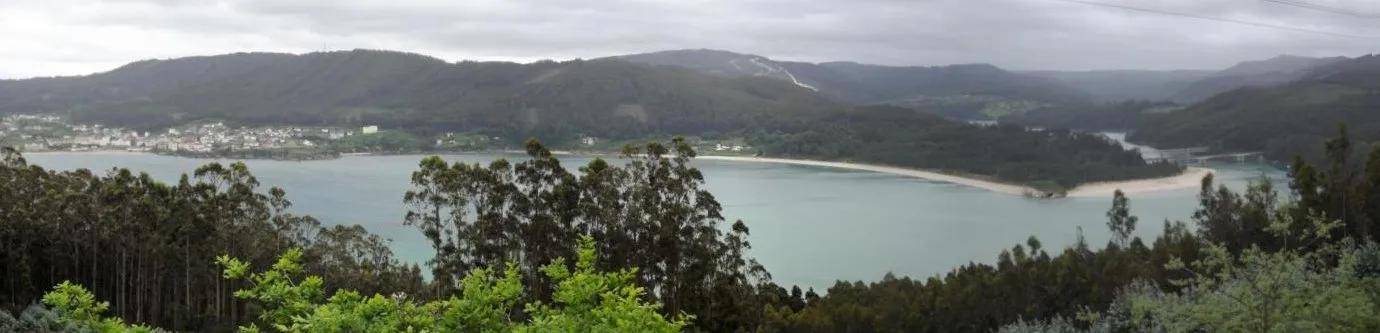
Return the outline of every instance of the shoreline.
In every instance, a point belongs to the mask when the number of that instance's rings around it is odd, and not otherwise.
[[[698,159],[745,162],[772,163],[827,167],[834,168],[874,172],[905,176],[962,185],[1007,194],[1025,196],[1029,193],[1037,193],[1041,191],[1028,186],[997,182],[925,170],[845,162],[737,156],[697,156]],[[1211,168],[1189,167],[1183,173],[1169,177],[1083,184],[1067,191],[1065,197],[1075,198],[1100,197],[1111,197],[1118,188],[1126,194],[1175,190],[1200,187],[1202,177],[1214,172]]]
[[[38,155],[48,155],[71,154],[82,154],[105,155],[141,155],[145,154],[150,155],[157,155],[156,153],[147,151],[108,150],[90,150],[88,151],[48,151],[26,152],[20,152],[23,156]]]
[[[740,162],[773,163],[823,167],[883,173],[961,185],[1010,195],[1027,196],[1031,193],[1044,193],[1032,187],[975,178],[928,170],[847,162],[741,156],[713,155],[699,155],[696,159]],[[1118,189],[1127,194],[1179,190],[1201,186],[1201,179],[1208,174],[1215,173],[1213,169],[1198,167],[1188,167],[1183,173],[1167,177],[1106,182],[1087,183],[1068,190],[1063,197],[1071,198],[1110,197]],[[171,154],[160,154],[155,152],[118,150],[94,150],[90,151],[61,151],[21,152],[25,155],[84,154],[111,155],[144,155],[167,156],[190,158],[204,158]],[[380,156],[385,154],[363,152],[359,153],[342,153],[336,158],[362,156]],[[593,155],[567,151],[553,151],[553,155]],[[500,153],[517,153],[518,151],[505,150]]]
[[[1107,182],[1085,183],[1074,188],[1067,192],[1067,197],[1111,197],[1118,188],[1125,194],[1143,193],[1178,190],[1189,188],[1197,188],[1201,186],[1201,182],[1204,176],[1215,173],[1214,169],[1199,167],[1187,167],[1184,172],[1174,176],[1155,178]]]

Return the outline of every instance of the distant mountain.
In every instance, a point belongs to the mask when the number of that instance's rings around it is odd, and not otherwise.
[[[1282,84],[1299,78],[1313,68],[1347,59],[1343,57],[1319,58],[1282,55],[1266,60],[1241,62],[1229,68],[1218,71],[1196,70],[1179,70],[1163,71],[1141,70],[1059,71],[1023,71],[1018,73],[1054,79],[1088,93],[1098,102],[1115,102],[1133,100],[1172,101],[1184,104],[1191,104],[1221,93],[1244,87],[1260,87]]]
[[[1160,147],[1212,146],[1224,150],[1251,151],[1266,151],[1270,158],[1289,159],[1296,155],[1316,157],[1322,140],[1335,134],[1338,123],[1346,122],[1354,140],[1380,142],[1380,57],[1372,55],[1353,59],[1328,61],[1318,67],[1298,72],[1295,80],[1276,86],[1243,88],[1218,95],[1180,111],[1170,112],[1146,119],[1131,136],[1132,140]]]
[[[220,119],[243,124],[293,124],[370,125],[437,131],[482,130],[521,139],[532,136],[562,141],[580,134],[611,138],[639,137],[653,133],[696,134],[706,131],[728,132],[772,119],[846,109],[844,105],[810,90],[774,79],[746,77],[717,77],[686,69],[642,65],[624,61],[608,60],[531,63],[481,62],[450,63],[423,55],[386,51],[359,50],[295,55],[229,55],[134,63],[111,72],[81,77],[0,81],[0,112],[66,111],[78,120],[138,127],[160,127],[201,119]]]
[[[1263,87],[1282,84],[1298,79],[1309,73],[1309,69],[1345,60],[1345,57],[1316,58],[1283,55],[1265,60],[1243,62],[1209,76],[1182,88],[1172,99],[1182,103],[1191,103],[1201,101],[1218,94],[1244,87]]]
[[[1186,87],[1198,81],[1213,75],[1216,71],[1200,70],[1181,70],[1163,71],[1141,70],[1100,70],[1098,71],[1024,71],[1019,73],[1055,79],[1088,93],[1098,102],[1115,102],[1133,100],[1171,100]]]
[[[1342,61],[1348,59],[1344,57],[1331,57],[1323,58],[1305,57],[1289,55],[1281,55],[1270,59],[1264,60],[1242,62],[1219,72],[1214,76],[1230,76],[1253,75],[1276,73],[1296,73],[1305,72],[1319,66],[1325,65]]]
[[[905,67],[870,65],[847,62],[812,63],[777,61],[760,56],[713,50],[675,50],[620,56],[614,58],[647,64],[679,66],[717,75],[736,75],[769,77],[812,89],[858,104],[900,101],[929,100],[960,96],[985,96],[1053,104],[1076,104],[1089,102],[1090,98],[1086,93],[1051,79],[1014,73],[986,64],[957,65],[932,67]]]

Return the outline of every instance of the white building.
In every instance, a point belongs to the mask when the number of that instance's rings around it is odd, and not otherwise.
[[[378,126],[366,126],[362,128],[362,134],[370,134],[377,133],[378,131]]]

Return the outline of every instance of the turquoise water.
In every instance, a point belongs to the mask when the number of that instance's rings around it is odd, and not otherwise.
[[[1049,248],[1056,249],[1072,243],[1079,226],[1094,246],[1106,243],[1105,216],[1111,197],[1035,200],[957,185],[877,173],[795,165],[705,160],[694,162],[706,175],[707,186],[723,204],[726,219],[743,219],[751,229],[752,255],[765,265],[778,283],[826,288],[838,280],[875,280],[888,272],[911,276],[940,274],[970,261],[991,262],[1000,251],[1035,235]],[[407,261],[426,261],[433,252],[418,231],[400,224],[406,211],[401,200],[421,156],[350,156],[338,160],[294,162],[274,161],[248,161],[251,170],[263,184],[284,187],[296,213],[312,215],[327,223],[361,224],[393,241],[396,254]],[[108,169],[118,166],[146,172],[168,182],[211,160],[145,155],[96,154],[46,154],[27,156],[31,163],[54,169]],[[1137,236],[1156,237],[1164,220],[1187,220],[1196,206],[1196,188],[1132,195],[1132,210],[1141,220]],[[1265,165],[1217,164],[1217,179],[1238,190],[1249,181],[1265,173],[1283,188],[1282,173]],[[485,162],[509,155],[444,155],[450,161]],[[588,162],[590,158],[570,157],[563,159],[568,170]]]

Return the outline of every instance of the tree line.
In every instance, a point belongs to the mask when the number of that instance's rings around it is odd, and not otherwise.
[[[243,285],[224,279],[212,259],[220,255],[231,255],[258,265],[269,263],[289,248],[304,248],[308,271],[328,278],[330,290],[342,288],[371,292],[398,291],[421,293],[424,282],[419,266],[403,264],[393,257],[388,242],[356,226],[323,226],[311,217],[285,213],[290,204],[281,188],[263,189],[244,164],[208,164],[170,184],[122,168],[101,175],[88,170],[56,171],[29,164],[16,151],[6,148],[0,163],[0,232],[0,300],[0,308],[17,311],[33,303],[51,287],[67,280],[89,288],[94,294],[111,302],[112,315],[173,330],[207,331],[227,328],[251,316],[252,309],[231,294]]]
[[[1380,145],[1372,146],[1364,164],[1351,161],[1352,142],[1343,134],[1326,142],[1330,162],[1318,168],[1300,160],[1291,168],[1288,199],[1281,196],[1263,176],[1240,194],[1215,184],[1211,174],[1202,181],[1198,207],[1189,223],[1164,221],[1161,235],[1151,241],[1129,236],[1139,222],[1130,212],[1130,200],[1118,192],[1106,216],[1114,238],[1101,249],[1094,248],[1080,236],[1074,244],[1059,251],[1048,251],[1036,237],[1001,252],[994,264],[973,263],[931,278],[899,278],[889,275],[873,283],[841,281],[804,307],[767,309],[763,329],[774,332],[992,332],[1069,332],[1086,330],[1102,332],[1271,331],[1249,323],[1265,322],[1272,327],[1314,327],[1308,331],[1369,332],[1380,328],[1380,249],[1368,244],[1380,239]],[[1304,310],[1306,306],[1327,310],[1314,312]],[[1325,299],[1298,295],[1329,295]]]
[[[99,303],[72,300],[108,299],[110,314],[127,322],[205,331],[239,325],[265,327],[294,322],[397,324],[359,319],[394,314],[435,318],[459,314],[475,323],[498,317],[509,328],[546,321],[550,312],[575,309],[557,304],[604,305],[567,293],[570,275],[556,273],[578,271],[591,278],[633,267],[615,286],[636,286],[640,293],[612,315],[639,313],[637,309],[655,308],[660,317],[639,317],[651,323],[677,323],[687,331],[824,332],[1161,331],[1230,330],[1270,321],[1265,327],[1321,327],[1329,331],[1372,331],[1380,327],[1380,250],[1368,244],[1380,235],[1380,146],[1372,147],[1365,163],[1350,162],[1352,142],[1343,135],[1326,143],[1331,161],[1319,168],[1300,160],[1290,171],[1290,200],[1283,200],[1266,178],[1238,194],[1205,177],[1199,193],[1200,204],[1189,223],[1164,221],[1162,234],[1151,241],[1130,236],[1139,225],[1128,198],[1118,192],[1106,217],[1114,238],[1100,249],[1081,239],[1060,251],[1050,251],[1035,237],[1001,252],[993,264],[973,263],[923,280],[889,275],[873,283],[841,281],[824,293],[774,285],[763,268],[746,255],[748,227],[740,221],[726,226],[714,196],[700,188],[704,176],[688,164],[695,154],[683,140],[628,149],[621,166],[597,159],[572,174],[539,143],[528,143],[528,160],[453,165],[435,157],[422,160],[403,201],[412,207],[404,220],[428,237],[438,255],[429,263],[434,281],[421,282],[419,268],[397,264],[382,242],[356,226],[322,230],[310,219],[280,213],[286,202],[280,189],[261,194],[243,166],[207,166],[174,187],[147,180],[150,189],[169,188],[171,200],[147,200],[165,192],[145,189],[118,171],[104,178],[81,171],[58,173],[27,165],[13,152],[6,161],[4,179],[32,181],[7,187],[6,221],[33,221],[4,229],[6,262],[30,263],[5,267],[9,307],[21,308],[49,289],[61,302],[44,302],[62,317],[90,317]],[[154,238],[158,233],[95,233],[83,228],[161,228],[197,225],[197,230],[169,228],[201,238],[180,243]],[[458,314],[438,314],[436,309],[499,289],[503,306],[461,307]],[[23,211],[24,198],[49,198],[56,202],[75,202],[70,209]],[[44,179],[96,180],[103,187],[62,183],[82,190],[65,191]],[[101,189],[93,199],[77,200],[89,186]],[[70,285],[51,288],[67,280],[90,288],[91,296]],[[256,283],[222,278],[230,269]],[[1325,311],[1298,311],[1305,302]],[[122,252],[135,263],[121,266]],[[101,221],[90,226],[66,221]],[[598,240],[579,242],[580,234]],[[181,204],[159,209],[160,202]],[[558,258],[576,258],[577,266]]]

